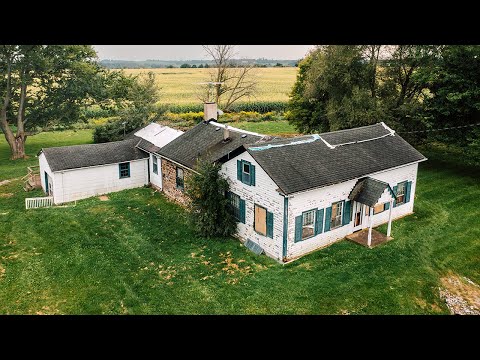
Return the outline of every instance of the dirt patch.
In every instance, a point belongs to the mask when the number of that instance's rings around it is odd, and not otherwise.
[[[109,199],[109,197],[105,195],[102,195],[98,197],[100,201],[108,201]]]
[[[14,194],[12,193],[1,193],[0,196],[0,198],[10,198],[14,196]]]
[[[452,273],[449,274],[449,275],[441,279],[442,287],[439,288],[441,298],[445,301],[447,306],[452,314],[467,315],[480,315],[480,286],[469,279]]]
[[[0,186],[5,185],[11,182],[11,180],[2,180],[4,181],[0,181]]]

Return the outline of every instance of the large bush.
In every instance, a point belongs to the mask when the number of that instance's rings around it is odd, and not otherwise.
[[[227,237],[232,235],[236,229],[236,221],[231,213],[229,200],[225,196],[229,190],[229,185],[226,179],[219,175],[220,165],[207,162],[201,162],[198,169],[199,174],[193,174],[187,181],[186,188],[187,194],[191,200],[191,219],[198,233],[206,237]]]
[[[155,75],[151,72],[145,75],[135,77],[133,82],[129,87],[124,89],[127,93],[126,97],[128,100],[124,102],[118,113],[118,118],[113,119],[103,124],[96,126],[94,132],[94,142],[97,143],[122,140],[126,134],[151,122],[155,119],[155,104],[158,99],[158,89],[155,83]]]
[[[93,137],[94,143],[102,143],[114,141],[119,141],[124,139],[124,135],[129,133],[137,128],[136,124],[133,122],[125,122],[125,128],[124,125],[124,120],[116,118],[105,123],[101,125],[96,126],[94,130]]]

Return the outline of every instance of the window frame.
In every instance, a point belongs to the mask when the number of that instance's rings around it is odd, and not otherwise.
[[[152,155],[152,168],[153,174],[154,172],[157,176],[158,174],[158,158],[154,155]]]
[[[119,163],[119,178],[122,179],[126,178],[130,178],[131,174],[130,169],[130,162],[122,162],[124,163]],[[127,171],[127,175],[122,175],[124,171]],[[127,165],[127,166],[126,170],[124,167],[122,170],[122,166],[125,166],[123,165]]]
[[[302,232],[301,241],[308,239],[315,236],[315,232],[316,216],[317,209],[313,209],[309,210],[302,212]],[[313,213],[311,227],[313,230],[312,234],[308,236],[304,237],[303,235],[304,233],[303,231],[306,226],[304,223],[305,215],[309,213]]]
[[[407,181],[404,181],[397,184],[397,190],[395,196],[396,206],[400,205],[405,204],[406,197]],[[399,196],[399,189],[401,185],[403,187],[403,191]],[[400,196],[402,196],[402,200],[400,203],[399,200],[398,200]]]
[[[332,209],[330,221],[330,230],[333,230],[342,226],[343,226],[343,219],[344,205],[344,201],[340,201],[332,203],[331,207]],[[333,216],[334,212],[333,209],[335,208],[333,207],[337,205],[340,204],[340,211],[334,216],[336,217]],[[336,221],[338,217],[339,219],[340,217],[340,222],[339,224],[334,226],[334,221]]]
[[[242,182],[246,184],[251,184],[251,163],[242,160]],[[245,171],[245,166],[248,166],[248,172]],[[248,182],[247,180],[248,178]]]
[[[178,166],[176,166],[176,189],[179,190],[183,192],[185,188],[185,181],[184,183],[185,178],[185,174],[184,169]],[[182,174],[181,180],[181,184],[179,184],[179,178],[180,180],[179,174],[179,170],[181,170]]]
[[[228,198],[231,209],[231,213],[234,218],[239,222],[241,222],[241,204],[240,206],[241,201],[241,197],[238,195],[232,192],[229,192],[229,198]],[[235,206],[234,201],[235,203],[234,198],[237,202],[238,200],[238,206]]]
[[[264,207],[255,203],[254,204],[254,230],[256,233],[261,235],[267,237],[267,231],[268,233],[267,226],[267,212],[268,212],[267,208]],[[256,209],[257,207],[263,209],[265,212],[265,233],[263,233],[257,230],[256,225],[257,227],[257,224],[255,220],[256,218]]]

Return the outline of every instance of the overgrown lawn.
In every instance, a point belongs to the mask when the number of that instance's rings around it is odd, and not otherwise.
[[[424,154],[433,159],[420,164],[414,214],[394,222],[392,233],[394,240],[371,250],[343,240],[284,266],[264,256],[256,256],[235,239],[203,239],[194,233],[183,209],[167,201],[163,195],[147,187],[108,194],[109,200],[101,201],[97,198],[79,201],[76,207],[24,210],[25,196],[42,196],[41,192],[25,193],[19,180],[0,186],[0,314],[445,314],[449,312],[439,295],[440,279],[448,273],[454,273],[480,283],[480,209],[477,201],[480,197],[480,174],[478,170],[455,165],[455,160],[441,153],[428,151]],[[79,142],[85,133],[67,134],[45,133],[42,142],[28,140],[28,154],[34,154],[40,147]],[[21,176],[26,162],[10,162],[4,145],[0,140],[0,178]]]

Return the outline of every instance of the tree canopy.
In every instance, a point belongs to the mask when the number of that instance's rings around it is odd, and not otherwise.
[[[153,90],[136,77],[126,75],[120,71],[110,71],[98,65],[96,53],[91,46],[83,45],[0,45],[0,70],[3,75],[0,79],[1,108],[0,113],[0,127],[10,147],[13,159],[25,157],[25,143],[29,135],[53,125],[75,123],[82,119],[84,110],[95,104],[104,109],[142,109],[146,111]],[[138,115],[138,111],[133,115]]]
[[[318,47],[299,64],[299,73],[291,95],[288,118],[301,132],[330,131],[372,124],[383,120],[397,128],[406,129],[415,128],[421,117],[419,110],[426,95],[421,70],[435,61],[439,46],[416,46],[408,45],[392,46],[370,45],[332,45]]]

